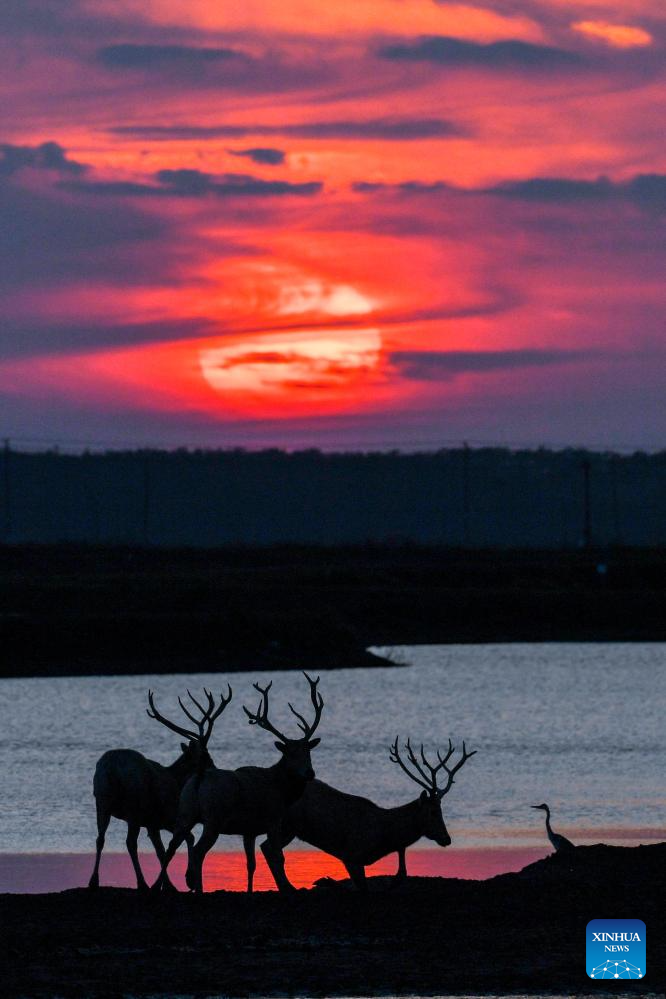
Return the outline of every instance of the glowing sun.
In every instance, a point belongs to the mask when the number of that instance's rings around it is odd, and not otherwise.
[[[338,398],[349,394],[378,369],[381,358],[381,337],[376,329],[347,331],[333,330],[264,335],[200,350],[199,362],[203,376],[211,387],[227,396],[247,397],[248,401],[260,399],[287,404],[296,400]]]

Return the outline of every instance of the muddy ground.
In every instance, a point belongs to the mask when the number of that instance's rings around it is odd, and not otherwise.
[[[664,901],[666,897],[666,847],[665,843],[635,848],[579,847],[571,858],[553,855],[518,872],[479,882],[434,878],[414,879],[397,889],[388,878],[372,878],[367,895],[354,893],[345,882],[301,892],[287,899],[272,891],[251,896],[219,891],[200,897],[185,894],[146,896],[125,889],[75,890],[49,895],[1,895],[2,928],[1,953],[2,997],[213,996],[475,994],[518,992],[536,994],[663,994],[666,972]],[[641,918],[647,926],[647,972],[645,980],[603,984],[590,981],[585,972],[585,926],[591,918]]]

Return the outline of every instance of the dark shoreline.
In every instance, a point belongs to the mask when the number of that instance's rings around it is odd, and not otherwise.
[[[374,878],[366,897],[350,891],[347,883],[300,892],[290,899],[269,891],[249,897],[241,893],[218,892],[200,897],[190,895],[142,896],[127,889],[75,890],[49,895],[3,895],[5,926],[0,945],[6,980],[3,997],[111,997],[171,995],[203,996],[500,994],[514,992],[535,995],[610,994],[585,975],[585,927],[590,918],[635,916],[647,924],[648,970],[644,980],[621,981],[621,992],[639,995],[657,994],[666,978],[664,897],[666,893],[666,843],[634,848],[596,846],[578,848],[572,858],[556,854],[514,873],[479,882],[437,878],[412,878],[404,888],[393,888],[388,878]]]
[[[396,545],[328,548],[287,546],[266,548],[170,549],[62,545],[58,546],[0,546],[0,676],[44,676],[346,668],[397,665],[367,651],[369,647],[420,644],[574,641],[666,641],[666,551],[661,549],[590,549],[570,551],[472,550]]]

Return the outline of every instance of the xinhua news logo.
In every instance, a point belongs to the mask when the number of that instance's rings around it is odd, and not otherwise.
[[[593,979],[614,980],[641,979],[646,975],[646,927],[643,921],[636,919],[593,919],[586,926],[586,967],[588,976]]]

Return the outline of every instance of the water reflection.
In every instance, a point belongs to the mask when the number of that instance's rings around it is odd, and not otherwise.
[[[406,855],[410,876],[482,879],[510,871],[516,871],[544,856],[547,851],[533,848],[512,848],[462,849],[415,849]],[[87,885],[94,862],[94,854],[0,854],[0,892],[54,892]],[[289,878],[296,887],[309,888],[320,878],[345,879],[346,872],[339,861],[317,850],[295,849],[286,852],[286,867]],[[245,857],[242,851],[212,852],[206,859],[204,874],[206,891],[225,890],[244,891],[246,886]],[[104,853],[100,879],[102,885],[134,888],[136,883],[128,854]],[[275,886],[262,855],[258,852],[255,886],[258,891],[274,890]],[[392,855],[366,869],[369,876],[395,874],[397,867],[396,855]],[[169,873],[174,883],[184,891],[185,853],[179,853],[170,866]],[[148,881],[154,880],[158,873],[158,866],[154,855],[142,854],[140,860]]]
[[[552,806],[561,832],[577,843],[605,841],[627,845],[662,836],[665,803],[663,787],[666,745],[662,706],[666,697],[666,644],[555,644],[426,646],[399,649],[399,656],[413,664],[408,669],[344,670],[322,673],[321,687],[327,704],[320,731],[323,741],[314,758],[317,773],[324,781],[387,806],[404,803],[414,796],[413,786],[388,758],[388,746],[397,734],[446,746],[448,738],[478,750],[445,800],[444,817],[456,847],[547,848],[543,827],[528,806],[546,800]],[[291,732],[294,723],[286,704],[301,699],[303,679],[299,672],[267,674],[43,678],[0,681],[0,769],[4,803],[0,849],[5,852],[92,851],[96,835],[92,777],[96,759],[108,748],[132,747],[166,764],[178,755],[178,740],[145,716],[147,688],[155,689],[165,710],[177,704],[177,695],[206,686],[219,693],[230,681],[235,698],[214,732],[210,750],[218,766],[268,765],[277,759],[270,739],[250,730],[240,705],[256,701],[251,682],[274,680],[276,721]],[[125,825],[112,820],[107,839],[107,850],[124,851]]]

